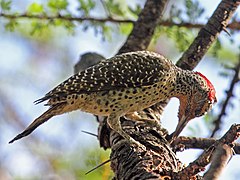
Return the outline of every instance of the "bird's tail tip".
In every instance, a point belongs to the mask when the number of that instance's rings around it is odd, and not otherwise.
[[[20,139],[30,134],[33,130],[28,128],[21,133],[16,136],[11,140],[10,139],[9,144],[11,144],[15,141]]]
[[[22,135],[21,137],[19,133],[18,135],[13,138],[13,139],[8,142],[10,144],[11,144],[15,141],[22,138]]]
[[[9,144],[13,143],[13,142],[22,138],[29,135],[30,134],[39,126],[50,119],[52,117],[56,115],[61,114],[62,109],[65,105],[65,103],[61,103],[51,107],[45,112],[40,116],[33,121],[23,132],[19,134],[10,141],[9,140]]]

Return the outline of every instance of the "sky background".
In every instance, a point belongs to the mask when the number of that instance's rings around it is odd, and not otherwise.
[[[71,164],[72,160],[72,153],[78,152],[77,158],[84,161],[86,149],[98,149],[100,153],[96,153],[93,159],[97,157],[104,150],[99,148],[98,142],[96,138],[82,133],[81,130],[97,133],[97,123],[92,115],[78,111],[55,117],[37,129],[28,137],[9,145],[8,141],[21,131],[35,118],[47,109],[42,104],[35,106],[32,102],[40,98],[51,89],[73,74],[73,66],[77,62],[80,55],[86,52],[96,52],[108,58],[113,56],[125,41],[126,36],[116,33],[112,37],[111,41],[103,41],[101,36],[96,36],[93,30],[83,31],[81,27],[77,28],[75,35],[70,35],[60,28],[56,29],[50,41],[45,39],[37,41],[26,33],[6,32],[1,24],[5,21],[0,17],[0,100],[0,167],[8,170],[8,177],[26,177],[34,175],[40,179],[51,176],[42,173],[51,166],[43,159],[58,156],[64,158],[69,159],[68,167],[75,166]],[[199,71],[208,77],[215,87],[217,93],[218,103],[213,110],[215,113],[219,112],[220,102],[226,98],[225,91],[229,88],[229,84],[232,76],[227,78],[219,76],[220,72],[224,71],[223,65],[216,59],[207,54],[195,70]],[[230,101],[234,104],[234,108],[228,108],[228,116],[224,119],[224,123],[221,130],[217,134],[219,138],[226,132],[233,123],[239,123],[240,111],[239,97],[240,89],[239,84],[234,90],[235,98]],[[174,45],[175,44],[164,35],[151,48],[176,62],[181,55]],[[174,131],[177,123],[177,115],[179,103],[177,99],[172,99],[164,112],[162,120],[163,126],[170,132]],[[202,118],[196,118],[188,124],[181,135],[191,135],[199,137],[209,137],[208,129]],[[239,177],[239,168],[240,156],[236,155],[230,161],[221,178],[230,180]],[[236,62],[239,51],[240,39],[239,32],[233,36],[235,40],[234,44],[229,43],[227,34],[222,32],[220,36],[224,47],[236,53]],[[212,13],[217,5],[220,1],[215,0],[211,1],[205,0],[200,0],[201,4],[206,10],[204,17],[199,21],[203,24]],[[178,154],[181,161],[187,164],[195,159],[201,151],[197,150],[187,150]],[[21,5],[15,0],[13,2],[14,8],[18,9],[33,1],[28,1]],[[221,59],[221,62],[233,61],[230,59]],[[74,7],[75,1],[72,1],[71,8],[74,12]],[[101,10],[94,12],[98,15]]]

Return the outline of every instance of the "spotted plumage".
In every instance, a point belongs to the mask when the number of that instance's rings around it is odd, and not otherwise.
[[[213,104],[215,101],[215,91],[209,80],[204,76],[198,73],[182,70],[174,65],[170,60],[159,54],[147,51],[137,51],[118,55],[112,58],[106,60],[102,60],[99,64],[93,66],[71,77],[59,85],[43,97],[35,102],[40,103],[47,100],[46,105],[50,106],[50,109],[28,126],[26,130],[14,138],[10,143],[29,134],[41,124],[53,116],[80,109],[83,111],[98,115],[108,116],[108,123],[111,128],[130,141],[135,141],[122,130],[120,123],[120,117],[143,109],[155,104],[160,101],[173,97],[177,97],[180,101],[179,116],[180,121],[187,121],[209,110],[211,106],[207,106],[204,104]],[[211,92],[214,100],[209,98],[209,92]],[[179,134],[179,129],[177,133],[171,137],[174,137]],[[198,97],[194,97],[195,93],[199,93]],[[199,104],[196,109],[195,104]],[[182,130],[182,127],[176,127]]]

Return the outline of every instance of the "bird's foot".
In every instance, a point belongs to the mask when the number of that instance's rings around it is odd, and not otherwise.
[[[145,123],[151,127],[159,127],[160,125],[159,121],[158,121],[154,119],[150,119],[144,118],[140,120],[140,122]]]
[[[137,112],[133,112],[135,113],[127,114],[125,116],[126,119],[140,122],[145,123],[152,127],[159,127],[160,125],[159,120],[154,118],[155,119],[139,116],[141,115],[137,114]]]

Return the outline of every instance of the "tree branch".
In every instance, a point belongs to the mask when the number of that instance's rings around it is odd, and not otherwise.
[[[178,174],[179,177],[189,177],[193,176],[202,171],[206,169],[204,168],[210,163],[213,153],[218,146],[221,145],[225,144],[232,147],[233,146],[232,144],[240,135],[240,124],[236,124],[238,125],[232,125],[231,127],[222,138],[218,140],[211,146],[202,153],[196,160],[191,163],[185,168],[180,172]]]
[[[170,171],[175,172],[182,169],[182,164],[177,159],[175,154],[171,150],[167,141],[163,137],[161,129],[159,125],[150,127],[150,124],[131,121],[121,118],[122,122],[122,127],[124,131],[132,136],[136,140],[143,144],[147,149],[143,149],[139,147],[135,147],[120,136],[115,132],[110,130],[106,122],[106,120],[100,121],[99,134],[100,145],[107,149],[110,144],[112,150],[111,155],[111,167],[115,174],[115,179],[159,179]],[[129,51],[144,50],[148,47],[155,29],[159,22],[165,5],[166,5],[167,1],[148,0],[139,16],[138,21],[134,25],[133,29],[127,40],[118,53],[128,52]],[[109,137],[109,140],[105,139]]]
[[[137,21],[129,19],[118,19],[110,17],[110,16],[105,18],[89,17],[79,17],[60,15],[53,16],[43,15],[32,15],[24,13],[22,14],[10,14],[2,13],[1,11],[0,16],[1,17],[8,19],[16,19],[14,20],[21,19],[29,19],[48,20],[52,21],[55,20],[61,20],[75,22],[81,22],[79,23],[86,21],[102,23],[110,22],[113,23],[122,23],[126,24],[130,23],[133,24]],[[175,26],[181,28],[179,27],[183,27],[191,29],[195,28],[196,29],[202,28],[206,25],[205,24],[197,23],[193,23],[185,22],[177,23],[172,21],[166,20],[162,20],[164,21],[160,21],[158,25],[164,27],[170,27]],[[236,21],[234,21],[226,26],[228,27],[226,28],[233,30],[240,30],[240,22]]]
[[[217,146],[212,158],[212,163],[208,171],[204,174],[203,178],[206,180],[215,180],[219,179],[219,177],[221,173],[229,161],[232,156],[233,152],[231,147],[225,144],[220,144]]]
[[[122,139],[119,135],[112,131],[111,136],[111,140],[113,143],[112,147],[111,159],[115,159],[111,163],[112,170],[114,171],[116,179],[137,179],[141,180],[148,179],[163,179],[169,177],[169,180],[173,173],[177,172],[183,169],[183,164],[176,158],[176,154],[172,152],[170,147],[158,128],[156,127],[150,127],[145,123],[133,121],[124,121],[122,125],[124,129],[124,131],[131,135],[135,139],[143,144],[147,149],[147,150],[137,147],[129,146],[128,142],[124,139]],[[136,128],[141,129],[136,132]]]
[[[217,141],[215,138],[201,138],[189,137],[179,136],[172,144],[172,145],[176,152],[177,151],[182,151],[186,149],[204,149],[208,148],[212,145]],[[235,154],[240,154],[240,144],[238,143],[233,143],[233,147]]]
[[[207,23],[199,32],[197,36],[192,43],[188,49],[184,52],[182,56],[177,63],[177,66],[181,67],[182,69],[193,70],[201,60],[215,40],[216,40],[219,34],[222,30],[226,30],[226,28],[233,14],[236,10],[240,2],[239,0],[222,0],[210,18]]]
[[[221,111],[217,118],[217,119],[214,120],[213,123],[215,126],[212,132],[211,137],[215,137],[214,136],[218,130],[219,130],[222,123],[222,120],[224,116],[226,116],[227,113],[226,110],[231,98],[234,96],[233,92],[234,88],[236,85],[240,80],[239,73],[240,75],[240,53],[239,56],[238,62],[234,68],[233,67],[234,73],[234,75],[230,85],[229,90],[226,91],[226,99],[222,105]]]
[[[117,19],[109,17],[105,18],[89,17],[77,17],[71,16],[57,15],[53,16],[43,15],[37,15],[24,13],[22,14],[8,14],[0,12],[0,17],[3,17],[9,19],[19,19],[23,18],[28,19],[48,20],[59,20],[72,21],[81,22],[85,21],[98,22],[103,23],[107,22],[118,23],[132,23],[136,22],[134,20],[126,19]]]

